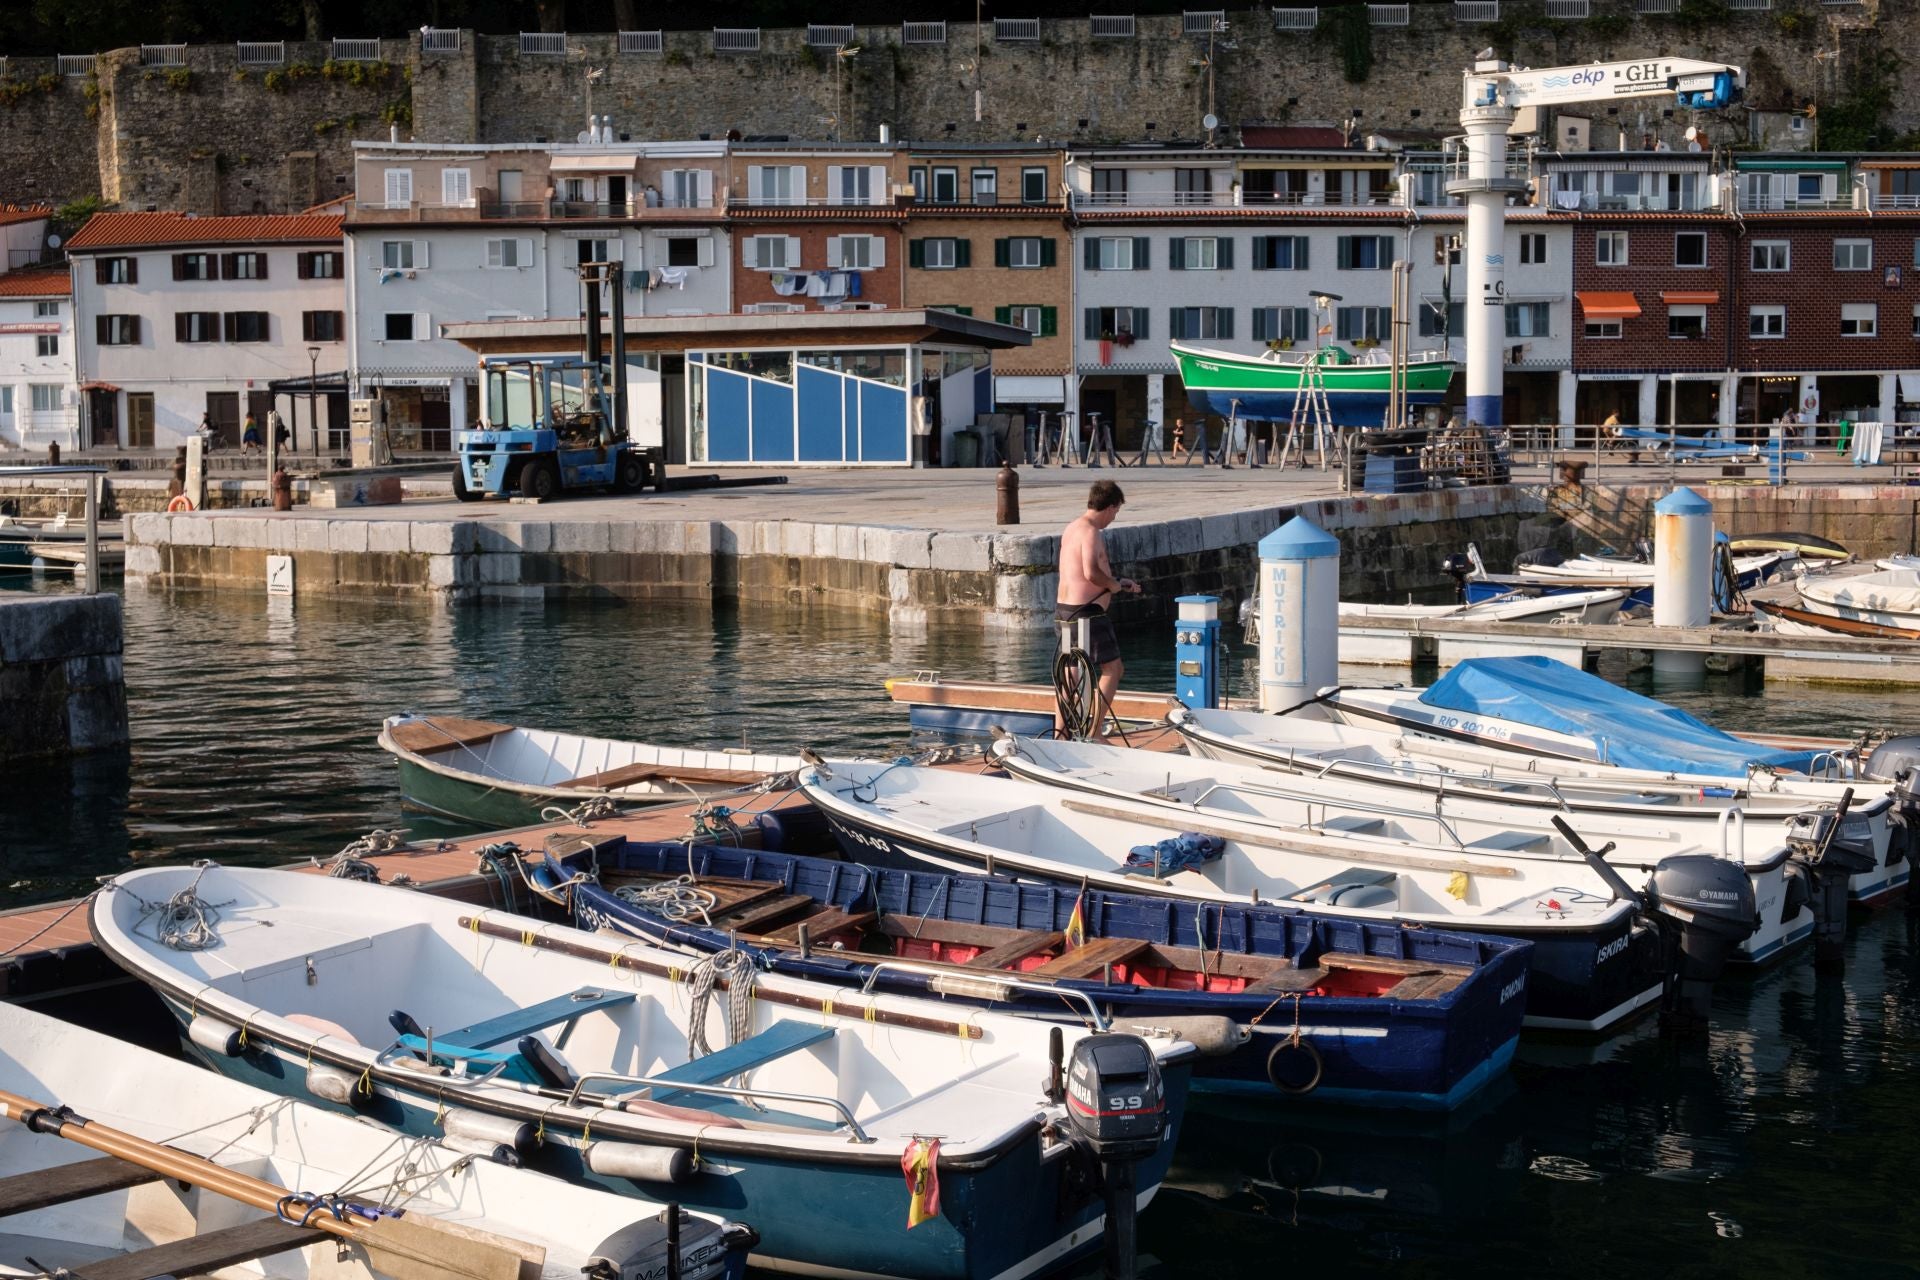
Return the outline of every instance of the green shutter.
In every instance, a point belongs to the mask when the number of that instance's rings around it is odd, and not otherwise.
[[[994,318],[997,323],[1004,324],[1011,324],[1011,306],[996,306],[995,311]]]
[[[1229,340],[1234,337],[1233,308],[1222,307],[1216,309],[1216,332],[1218,339]]]
[[[909,266],[915,268],[925,268],[925,239],[912,239],[909,243]]]
[[[970,239],[958,238],[954,240],[955,254],[954,258],[956,267],[961,268],[971,267]]]
[[[1056,336],[1058,331],[1057,326],[1057,308],[1045,305],[1041,309],[1041,323],[1039,336],[1044,337]]]
[[[994,266],[1001,268],[1009,267],[1010,262],[1009,241],[1005,238],[995,238],[994,243]]]
[[[1056,263],[1056,248],[1054,239],[1050,237],[1040,239],[1041,257],[1040,261],[1042,267],[1054,267]]]
[[[1084,338],[1089,341],[1098,340],[1101,335],[1099,319],[1099,308],[1084,308],[1083,318],[1084,322]]]
[[[1173,340],[1180,340],[1186,337],[1183,308],[1173,306],[1169,311],[1169,338]]]
[[[1168,270],[1185,270],[1184,251],[1184,237],[1169,237],[1168,246]]]
[[[1337,238],[1337,256],[1336,265],[1337,269],[1344,270],[1352,269],[1353,255],[1353,238],[1349,236],[1342,236]]]
[[[1085,269],[1091,271],[1099,271],[1100,263],[1100,240],[1096,237],[1088,237],[1084,242],[1084,252],[1083,256]]]
[[[1304,236],[1294,237],[1292,269],[1297,270],[1307,270],[1309,266],[1308,250],[1309,246],[1309,238]]]
[[[1134,237],[1134,253],[1133,270],[1147,270],[1150,264],[1150,237]]]
[[[1148,318],[1148,308],[1142,307],[1132,308],[1134,323],[1132,333],[1136,340],[1145,340],[1148,336],[1149,329]]]
[[[1229,270],[1233,268],[1233,242],[1231,238],[1221,237],[1216,241],[1216,263],[1218,268],[1222,270]]]

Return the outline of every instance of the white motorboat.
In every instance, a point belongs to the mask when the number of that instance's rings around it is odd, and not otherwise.
[[[1610,622],[1617,616],[1628,593],[1623,589],[1614,588],[1549,595],[1518,595],[1479,602],[1444,605],[1340,603],[1342,620],[1368,621],[1373,620],[1414,621],[1431,619],[1600,624]]]
[[[1799,584],[1802,602],[1807,611],[1840,619],[1908,630],[1920,628],[1920,567],[1885,569],[1870,573],[1844,577],[1809,577]]]

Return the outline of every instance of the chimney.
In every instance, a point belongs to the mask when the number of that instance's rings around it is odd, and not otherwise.
[[[878,134],[878,140],[881,145],[889,145],[891,142],[891,132],[890,125],[883,123],[879,125]]]
[[[395,143],[400,142],[400,131],[397,123],[390,124],[390,142]]]

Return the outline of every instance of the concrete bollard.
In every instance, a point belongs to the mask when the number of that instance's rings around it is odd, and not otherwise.
[[[1338,680],[1340,546],[1337,540],[1304,517],[1296,517],[1258,543],[1260,614],[1259,694],[1262,711],[1283,710],[1310,699]]]
[[[1658,627],[1701,627],[1711,622],[1714,542],[1711,504],[1692,490],[1682,486],[1655,504],[1654,527],[1654,553],[1653,622]],[[1703,676],[1705,654],[1656,650],[1652,659],[1656,678],[1695,680]]]
[[[1021,521],[1019,499],[1020,480],[1009,459],[1003,459],[996,477],[996,523],[1000,525],[1018,525]]]

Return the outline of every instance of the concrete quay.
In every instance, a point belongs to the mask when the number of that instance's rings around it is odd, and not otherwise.
[[[123,630],[121,600],[111,593],[44,596],[0,596],[0,763],[39,757],[62,756],[123,747],[128,742],[128,720],[122,661]]]

